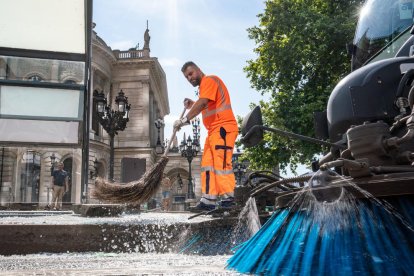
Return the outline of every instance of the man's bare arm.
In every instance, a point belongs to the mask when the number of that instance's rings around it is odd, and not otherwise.
[[[208,106],[208,101],[210,101],[206,98],[199,98],[192,106],[191,108],[186,115],[188,120],[189,121],[195,117],[199,114]]]

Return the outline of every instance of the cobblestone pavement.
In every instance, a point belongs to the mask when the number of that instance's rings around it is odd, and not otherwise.
[[[0,256],[0,275],[86,275],[90,276],[95,275],[199,275],[242,275],[232,271],[226,270],[225,267],[229,255],[213,256],[206,256],[175,254],[135,253],[119,253],[121,254],[109,253],[92,252],[90,253],[76,253],[44,254]]]

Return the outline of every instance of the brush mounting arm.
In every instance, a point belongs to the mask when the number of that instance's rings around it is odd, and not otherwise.
[[[258,131],[263,130],[265,130],[273,132],[278,134],[296,139],[314,143],[326,146],[328,146],[341,149],[345,149],[348,148],[344,145],[341,145],[328,142],[310,137],[297,134],[291,132],[285,131],[275,128],[259,125],[255,125],[242,137],[240,141],[243,143],[249,139],[252,135]]]
[[[341,159],[341,158],[334,161],[328,162],[320,166],[320,170],[327,170],[334,167],[343,167],[347,169],[354,169],[352,170],[364,169],[368,168],[368,163],[365,161],[351,160],[345,159]]]

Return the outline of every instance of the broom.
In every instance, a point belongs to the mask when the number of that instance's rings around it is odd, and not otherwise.
[[[126,183],[110,182],[98,177],[95,181],[95,186],[94,195],[97,199],[114,203],[127,203],[135,205],[138,205],[147,201],[156,193],[160,185],[165,167],[168,162],[168,158],[167,155],[177,131],[177,129],[175,128],[163,155],[160,158],[140,179]],[[185,108],[180,116],[180,120],[184,115],[186,110]]]
[[[307,187],[298,193],[287,208],[277,210],[261,229],[249,240],[238,247],[236,252],[228,261],[228,268],[243,273],[248,273],[264,275],[366,275],[410,275],[414,270],[414,240],[413,229],[410,225],[414,222],[414,206],[413,195],[401,196],[382,202],[371,195],[362,200],[356,198],[345,189],[345,194],[343,198],[333,203],[319,202],[314,198],[310,189]]]

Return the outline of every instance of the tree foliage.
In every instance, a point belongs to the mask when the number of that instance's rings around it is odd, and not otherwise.
[[[325,110],[330,93],[338,81],[350,72],[350,60],[346,50],[346,44],[352,41],[357,19],[357,13],[363,1],[359,0],[267,0],[264,12],[258,15],[259,25],[248,29],[249,38],[255,40],[257,58],[249,61],[245,69],[252,86],[262,94],[268,94],[270,98],[269,102],[260,102],[264,123],[269,126],[303,135],[314,137],[313,120],[313,112]],[[289,164],[294,168],[299,163],[309,162],[313,156],[323,150],[321,146],[284,137],[270,133],[265,133],[265,139],[259,146],[245,150],[245,154],[255,168],[269,169],[280,163],[282,170]]]

